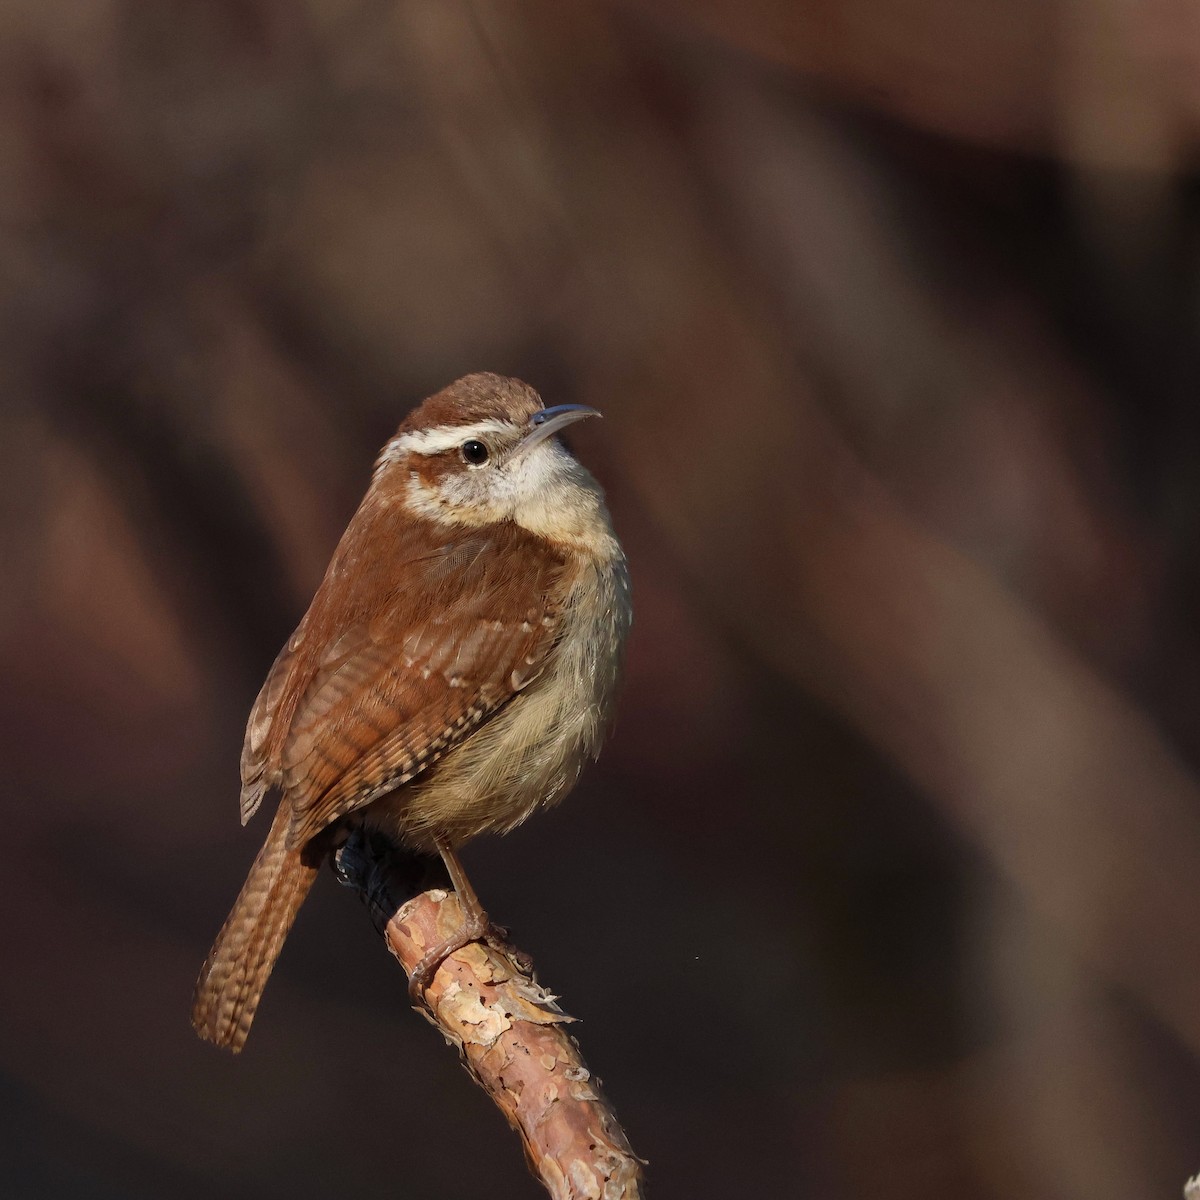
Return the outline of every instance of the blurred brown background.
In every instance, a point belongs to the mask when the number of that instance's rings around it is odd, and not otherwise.
[[[0,4],[0,646],[6,848],[0,882],[0,1194],[6,1197],[533,1197],[514,1138],[406,1002],[403,983],[352,895],[323,879],[285,950],[246,1055],[234,1062],[194,1039],[187,1023],[192,980],[263,833],[237,826],[237,762],[243,722],[263,672],[301,612],[367,479],[372,456],[414,402],[470,369],[519,374],[554,402],[594,403],[608,418],[574,443],[606,485],[633,564],[637,614],[619,723],[604,758],[565,807],[465,856],[481,893],[583,1023],[579,1032],[662,1196],[1116,1200],[1174,1196],[1200,1163],[1200,521],[1200,187],[1200,11],[1191,0],[600,3],[307,0],[7,0]]]

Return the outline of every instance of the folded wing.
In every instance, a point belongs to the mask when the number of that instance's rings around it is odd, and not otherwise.
[[[514,526],[466,534],[439,545],[409,526],[372,543],[389,547],[387,562],[356,562],[347,534],[305,618],[270,672],[248,721],[243,757],[243,821],[255,810],[268,788],[278,788],[292,811],[287,844],[300,845],[336,819],[407,782],[471,734],[535,678],[556,636],[565,565],[547,546]],[[364,602],[370,596],[388,598],[373,611]]]

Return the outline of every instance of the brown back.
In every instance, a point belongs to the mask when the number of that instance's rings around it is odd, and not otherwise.
[[[302,844],[339,816],[404,783],[465,738],[535,677],[553,641],[569,567],[550,544],[508,522],[476,530],[456,530],[415,518],[377,489],[371,491],[348,527],[309,610],[269,674],[248,721],[242,762],[244,822],[270,787],[279,788],[292,811],[288,845]]]

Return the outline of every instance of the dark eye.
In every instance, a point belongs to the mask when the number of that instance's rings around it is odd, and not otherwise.
[[[488,461],[489,453],[487,446],[481,441],[474,439],[470,439],[461,444],[460,450],[462,458],[467,464],[475,466],[482,465]]]

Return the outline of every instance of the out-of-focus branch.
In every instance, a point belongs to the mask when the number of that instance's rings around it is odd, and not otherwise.
[[[533,980],[531,966],[511,947],[472,943],[450,956],[439,969],[426,994],[429,1019],[460,1052],[463,1064],[520,1135],[529,1167],[555,1200],[641,1200],[642,1169],[616,1116],[565,1026],[573,1020],[557,1006],[555,998]],[[409,975],[428,947],[455,935],[464,920],[456,895],[438,887],[418,891],[387,844],[356,834],[336,853],[335,868],[342,882],[358,891],[393,955]]]

